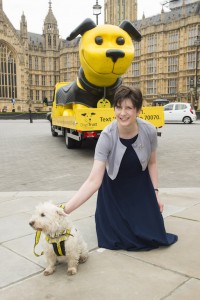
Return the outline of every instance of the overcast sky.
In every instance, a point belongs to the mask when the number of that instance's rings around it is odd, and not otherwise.
[[[3,4],[3,9],[9,19],[15,28],[18,29],[20,28],[20,21],[22,13],[24,12],[27,22],[28,27],[28,31],[31,32],[42,34],[42,30],[45,18],[48,12],[49,4],[49,0],[2,0]],[[91,18],[95,21],[95,16],[93,16],[93,12],[92,7],[96,2],[96,0],[52,0],[52,9],[55,17],[58,23],[59,33],[62,38],[64,38],[76,27],[86,18]],[[160,4],[162,0],[138,0],[138,19],[141,19],[144,11],[146,17],[152,16],[160,13],[162,8],[161,4]],[[99,18],[99,24],[104,24],[103,13]],[[99,0],[99,3],[102,7],[102,13],[104,1],[103,0]],[[166,12],[169,9],[164,8]]]

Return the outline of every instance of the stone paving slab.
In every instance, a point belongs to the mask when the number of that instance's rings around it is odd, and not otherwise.
[[[87,244],[90,251],[98,247],[97,239],[96,235],[95,224],[95,220],[94,216],[92,216],[76,221],[74,221],[75,226],[79,229],[83,236],[83,237]]]
[[[178,234],[179,242],[170,247],[157,249],[152,251],[144,252],[109,251],[97,248],[94,215],[96,203],[96,194],[79,209],[72,213],[71,217],[76,225],[81,230],[90,250],[99,249],[90,253],[90,259],[86,264],[80,265],[80,271],[77,276],[72,277],[66,276],[66,266],[59,265],[55,274],[47,278],[41,274],[46,264],[44,256],[38,258],[33,255],[34,236],[35,234],[28,224],[31,215],[39,202],[50,201],[58,204],[69,200],[76,191],[60,192],[17,192],[0,193],[0,232],[1,242],[0,249],[1,261],[1,267],[4,277],[0,277],[1,287],[0,295],[1,299],[13,299],[15,293],[23,293],[22,300],[41,299],[63,299],[63,295],[55,289],[55,284],[74,300],[98,299],[133,300],[154,300],[159,299],[176,300],[195,299],[199,289],[200,276],[199,251],[200,247],[199,236],[200,229],[199,214],[200,202],[199,198],[200,188],[193,189],[160,189],[160,198],[165,204],[164,218],[167,231]],[[37,254],[42,250],[42,243],[37,248]],[[11,265],[14,265],[14,275]],[[190,286],[195,290],[189,291]],[[36,291],[32,288],[36,286]]]
[[[20,295],[20,300],[50,299],[63,300],[63,299],[84,300],[92,299],[99,300],[117,300],[131,300],[135,299],[140,300],[159,300],[170,294],[180,286],[187,282],[188,278],[175,272],[163,269],[154,265],[144,263],[129,256],[122,255],[120,252],[106,250],[102,252],[96,251],[91,253],[88,261],[84,264],[80,265],[78,274],[72,277],[67,276],[65,266],[59,265],[56,271],[53,275],[46,277],[41,274],[28,279],[27,280],[1,292],[1,296],[3,300],[10,300],[15,298],[15,295]]]
[[[198,204],[197,204],[191,207],[179,212],[177,212],[173,215],[183,218],[184,218],[195,221],[200,221],[200,203]]]
[[[14,239],[10,241],[3,243],[2,246],[8,249],[18,255],[23,257],[36,265],[41,266],[39,267],[45,268],[46,264],[45,257],[43,256],[36,257],[33,252],[35,236],[35,232],[31,234],[27,235],[20,238]],[[40,255],[43,249],[43,237],[41,236],[40,242],[37,246],[35,252]],[[12,272],[12,270],[7,270],[7,272]],[[1,262],[6,265],[6,261],[5,262]]]
[[[176,205],[180,207],[190,207],[200,202],[200,188],[169,188],[171,189],[161,188],[160,191],[159,195],[161,200],[165,203],[163,204],[172,205]]]
[[[0,247],[1,266],[0,279],[0,288],[1,288],[8,285],[13,283],[14,282],[19,281],[28,277],[34,274],[41,272],[42,268],[21,256],[18,255],[12,251],[9,250],[1,246]]]
[[[0,218],[0,243],[4,242],[21,237],[26,235],[32,233],[32,229],[27,225],[30,218],[30,215],[26,213],[20,213],[18,214],[4,217]]]
[[[65,203],[74,195],[75,191],[59,192],[47,192],[33,191],[31,192],[10,192],[6,193],[4,192],[0,193],[0,218],[20,213],[29,212],[31,215],[34,211],[36,206],[41,202],[50,201],[55,204]],[[72,220],[84,218],[84,217],[94,215],[96,204],[96,193],[82,206],[81,210],[76,210],[71,216]]]
[[[186,276],[195,278],[200,279],[200,260],[199,256],[200,242],[199,236],[200,230],[200,223],[195,221],[189,220],[173,217],[168,217],[165,221],[166,231],[169,232],[176,233],[178,236],[178,242],[173,245],[169,247],[164,247],[161,252],[160,248],[149,252],[148,255],[144,252],[132,252],[128,253],[124,251],[124,255],[128,255],[132,257],[136,258],[154,265],[155,264],[163,268],[173,270],[173,271]]]
[[[190,300],[188,299],[195,300],[199,300],[200,298],[200,281],[196,279],[190,279],[177,289],[169,296],[164,299],[167,300]]]

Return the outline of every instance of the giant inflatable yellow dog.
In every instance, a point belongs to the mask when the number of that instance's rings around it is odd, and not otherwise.
[[[86,19],[70,34],[67,40],[70,41],[77,37],[80,33],[81,37],[82,35],[79,46],[79,52],[81,67],[76,81],[62,87],[57,91],[56,98],[57,105],[62,104],[68,104],[77,103],[85,105],[89,107],[111,107],[115,90],[122,82],[121,76],[125,73],[133,61],[134,55],[134,46],[132,40],[139,41],[141,40],[141,35],[130,22],[124,21],[118,26],[106,24],[97,26],[91,19]]]

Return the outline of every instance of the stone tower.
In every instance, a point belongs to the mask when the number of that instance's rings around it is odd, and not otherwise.
[[[43,34],[44,40],[44,46],[46,50],[58,50],[59,42],[59,32],[58,28],[57,21],[52,11],[52,6],[51,8],[52,3],[51,0],[49,2],[49,10],[44,22]]]
[[[27,23],[26,18],[24,14],[24,12],[21,17],[20,26],[20,35],[22,39],[28,39],[27,27]]]
[[[104,9],[104,22],[108,24],[118,25],[124,20],[129,20],[127,21],[133,22],[137,20],[137,0],[105,0]]]

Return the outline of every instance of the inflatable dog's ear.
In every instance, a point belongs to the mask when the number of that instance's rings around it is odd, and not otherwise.
[[[77,37],[79,34],[82,35],[87,31],[96,27],[96,25],[93,21],[92,19],[88,18],[84,20],[77,28],[73,30],[69,36],[67,38],[68,41],[70,41]]]
[[[121,28],[125,31],[130,35],[132,39],[138,42],[140,42],[142,37],[141,36],[141,35],[133,25],[128,21],[124,20],[119,26]]]

